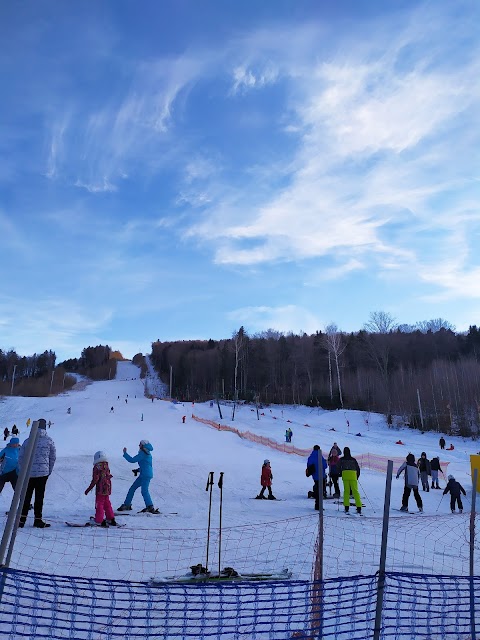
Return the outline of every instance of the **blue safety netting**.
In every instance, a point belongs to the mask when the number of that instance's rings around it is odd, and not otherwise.
[[[136,639],[151,638],[169,640],[187,638],[222,640],[233,639],[269,640],[304,639],[367,640],[373,637],[377,591],[377,576],[360,576],[327,580],[323,584],[296,580],[224,583],[220,584],[150,583],[64,577],[5,569],[2,573],[3,592],[0,607],[0,625],[2,629],[2,639],[35,638],[90,640]],[[480,585],[480,578],[443,577],[413,574],[388,573],[385,577],[381,637],[396,640],[438,638],[473,638],[474,612],[480,610],[480,599],[476,594]]]

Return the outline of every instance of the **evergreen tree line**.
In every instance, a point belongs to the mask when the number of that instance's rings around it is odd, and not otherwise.
[[[171,375],[173,396],[183,400],[203,400],[214,397],[263,403],[302,404],[329,409],[352,409],[384,413],[390,426],[407,424],[415,428],[476,437],[480,423],[480,331],[474,325],[465,333],[456,333],[453,326],[441,319],[420,323],[414,326],[396,325],[393,318],[384,312],[374,312],[362,330],[352,333],[340,332],[334,324],[312,335],[285,334],[272,330],[249,336],[242,326],[230,339],[201,341],[156,342],[152,343],[152,362],[164,382],[169,384]]]
[[[80,358],[68,360],[56,366],[56,355],[54,351],[50,350],[30,356],[21,356],[14,350],[4,351],[0,350],[0,395],[39,396],[44,396],[62,392],[75,384],[76,378],[67,374],[74,372],[85,375],[96,380],[107,379],[115,377],[116,371],[116,360],[111,358],[111,347],[99,345],[95,347],[88,347],[83,350]]]

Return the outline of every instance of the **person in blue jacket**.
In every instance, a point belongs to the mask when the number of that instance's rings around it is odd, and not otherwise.
[[[156,512],[149,491],[149,486],[150,482],[153,477],[153,466],[152,455],[153,447],[148,440],[141,440],[139,444],[139,450],[137,455],[133,457],[128,454],[126,448],[123,449],[123,456],[129,463],[138,463],[139,469],[134,469],[133,473],[138,476],[130,488],[123,504],[119,507],[118,511],[126,511],[132,509],[132,500],[137,489],[140,488],[146,507],[141,511],[153,513]]]
[[[18,477],[18,462],[20,442],[18,437],[12,437],[7,445],[0,453],[0,493],[1,493],[6,483],[10,482],[12,486],[13,490],[15,490],[16,484]]]
[[[320,449],[320,445],[315,445],[307,461],[307,466],[306,473],[307,477],[311,476],[314,481],[315,507],[315,510],[319,510],[319,488],[320,484],[319,479],[320,479],[318,467],[318,453]],[[323,495],[326,499],[326,475],[327,463],[324,457],[322,455],[322,475]]]

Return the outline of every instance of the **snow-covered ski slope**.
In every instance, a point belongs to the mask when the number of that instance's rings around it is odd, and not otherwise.
[[[204,535],[197,532],[207,526],[209,493],[205,491],[208,473],[215,471],[212,528],[218,525],[219,472],[224,471],[223,526],[234,531],[256,531],[261,535],[264,553],[273,544],[278,555],[282,549],[295,549],[295,537],[309,531],[301,545],[306,546],[302,578],[314,552],[310,529],[316,524],[313,500],[306,497],[313,484],[305,475],[305,458],[276,451],[229,433],[216,430],[192,419],[192,414],[284,442],[285,428],[292,427],[294,446],[307,449],[318,443],[327,452],[335,441],[341,447],[350,446],[353,455],[369,452],[390,456],[427,453],[429,458],[440,453],[437,434],[422,434],[417,431],[388,429],[383,416],[352,411],[329,412],[305,407],[273,406],[262,409],[259,421],[256,410],[248,405],[238,406],[232,423],[232,408],[222,404],[222,421],[215,403],[180,403],[146,398],[137,366],[119,361],[116,380],[83,384],[61,396],[45,398],[5,397],[0,403],[0,427],[19,426],[21,442],[28,435],[26,421],[43,417],[53,425],[49,431],[57,447],[57,463],[47,486],[43,517],[52,524],[51,530],[33,530],[31,516],[24,530],[19,532],[11,566],[61,573],[62,554],[75,551],[76,561],[66,573],[121,578],[158,575],[159,567],[148,564],[148,548],[154,538],[158,554],[174,554],[170,568],[175,571],[204,560]],[[404,570],[411,566],[440,570],[453,574],[444,546],[464,544],[471,494],[469,455],[477,452],[478,444],[459,438],[447,438],[447,446],[452,442],[456,449],[441,452],[441,458],[450,462],[449,470],[467,490],[463,516],[451,516],[448,495],[442,499],[442,491],[421,492],[425,514],[411,517],[392,510],[391,538],[393,546],[389,569]],[[339,576],[376,570],[385,486],[385,474],[363,469],[360,479],[365,518],[345,517],[342,506],[332,500],[325,503],[325,540],[333,563],[329,570]],[[132,466],[121,457],[124,445],[133,456],[142,438],[153,443],[154,479],[149,487],[156,507],[171,516],[126,516],[126,527],[116,531],[68,529],[63,522],[84,522],[93,514],[94,496],[83,494],[90,481],[94,454],[99,449],[107,452],[113,477],[112,505],[120,506],[133,479]],[[261,468],[264,458],[271,460],[274,493],[282,502],[251,500],[258,493]],[[432,559],[423,548],[420,561],[413,546],[420,541],[410,534],[414,526],[425,540],[428,530],[437,532],[430,540]],[[98,545],[110,548],[107,576],[90,550]],[[127,549],[128,570],[112,561],[123,539]],[[172,550],[175,545],[158,548],[159,540],[176,538],[184,551],[191,540],[192,554]],[[392,506],[400,507],[404,479],[393,480]],[[0,496],[1,513],[8,509],[13,492],[8,484]],[[279,525],[272,522],[284,521],[285,540],[274,541]],[[145,506],[139,490],[133,502],[134,512]],[[279,567],[273,560],[267,568],[282,570],[287,561],[283,556]],[[348,544],[349,531],[356,540],[355,549]],[[462,564],[457,561],[457,572],[463,574]],[[416,510],[412,495],[409,510]],[[257,569],[255,564],[240,569]],[[405,446],[394,444],[401,438]],[[449,538],[455,528],[457,537]],[[438,567],[438,553],[442,559]]]

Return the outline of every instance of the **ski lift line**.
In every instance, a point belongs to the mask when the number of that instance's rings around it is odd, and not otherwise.
[[[280,443],[275,440],[263,436],[259,436],[248,431],[242,431],[237,428],[227,425],[223,425],[214,421],[199,417],[192,413],[192,419],[220,431],[225,431],[233,433],[241,438],[270,448],[285,453],[297,455],[301,457],[307,457],[311,454],[311,449],[302,449],[286,443]],[[405,458],[401,457],[384,456],[368,452],[356,455],[356,458],[361,468],[369,469],[375,471],[386,473],[389,459],[393,461],[395,466],[399,467],[404,462]],[[446,461],[440,461],[440,464],[447,470],[450,463]]]

